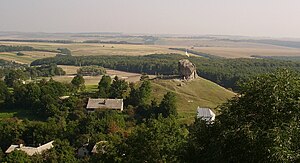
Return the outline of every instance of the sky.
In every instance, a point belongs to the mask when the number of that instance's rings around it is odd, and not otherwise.
[[[155,34],[187,34],[204,35],[208,34],[219,35],[232,35],[253,36],[276,37],[292,37],[300,38],[300,0],[0,0],[0,31],[40,32],[113,32]]]

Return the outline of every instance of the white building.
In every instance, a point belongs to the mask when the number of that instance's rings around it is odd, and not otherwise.
[[[15,150],[19,150],[24,152],[30,156],[34,155],[35,154],[41,154],[42,152],[50,149],[53,148],[53,142],[55,141],[51,141],[51,142],[45,144],[38,147],[31,147],[25,146],[22,144],[16,145],[12,145],[4,152],[7,154],[8,154],[14,151]]]
[[[211,122],[215,120],[215,116],[216,116],[215,114],[211,109],[207,108],[202,108],[198,107],[197,110],[197,118],[200,118],[208,122]]]

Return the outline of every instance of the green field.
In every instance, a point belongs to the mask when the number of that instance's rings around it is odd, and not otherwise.
[[[19,63],[25,64],[29,64],[33,61],[37,59],[39,59],[49,57],[53,57],[57,54],[55,53],[48,52],[32,51],[20,51],[24,54],[26,55],[22,56],[18,56],[17,57],[16,52],[0,52],[0,59],[6,60],[9,61],[13,61]]]
[[[179,80],[154,80],[152,85],[153,87],[153,91],[152,93],[153,97],[159,100],[162,99],[163,95],[170,91],[175,93],[177,98],[177,104],[178,112],[182,121],[186,123],[191,123],[196,115],[196,110],[198,106],[211,108],[217,112],[215,108],[225,102],[236,95],[233,92],[229,91],[222,87],[214,83],[202,78],[199,78],[188,82],[183,82]]]
[[[153,54],[158,53],[156,54],[176,53],[184,55],[186,54],[183,52],[171,50],[169,46],[151,45],[138,45],[116,44],[104,44],[82,43],[63,44],[55,43],[41,43],[19,42],[1,42],[0,45],[21,46],[29,46],[37,49],[48,50],[57,50],[57,48],[67,48],[71,50],[73,56],[79,56],[102,55],[122,55],[135,56]],[[45,52],[37,51],[32,52],[23,52],[26,56],[18,56],[14,53],[0,53],[0,59],[19,62],[28,64],[37,59],[48,57],[52,57],[56,55],[56,53]]]

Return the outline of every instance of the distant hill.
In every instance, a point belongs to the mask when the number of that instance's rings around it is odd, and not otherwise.
[[[225,102],[236,95],[232,92],[212,82],[202,78],[199,78],[188,82],[183,82],[179,80],[154,80],[152,84],[152,88],[153,92],[152,91],[153,98],[160,100],[166,92],[170,91],[175,93],[177,98],[177,107],[179,114],[181,120],[187,123],[191,123],[196,115],[196,109],[198,106],[203,107],[208,107],[213,109],[219,105]]]

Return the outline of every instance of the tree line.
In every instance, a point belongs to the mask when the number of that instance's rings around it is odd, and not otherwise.
[[[29,46],[14,46],[0,45],[0,52],[9,52],[24,51],[36,51],[51,52],[59,52],[55,50],[37,49]]]
[[[183,58],[191,60],[197,67],[197,71],[200,76],[227,88],[231,88],[237,92],[239,88],[238,83],[247,80],[251,77],[260,74],[275,72],[279,68],[289,68],[296,71],[300,71],[300,62],[269,59],[247,59],[241,58],[237,59],[215,58],[193,57],[188,58],[185,56],[177,54],[151,54],[153,55],[141,56],[87,56],[63,57],[65,56],[41,59],[32,62],[31,65],[37,65],[54,63],[62,65],[73,65],[77,66],[81,65],[85,66],[96,65],[112,69],[130,72],[141,73],[145,73],[153,75],[174,75],[178,74],[178,61]]]

